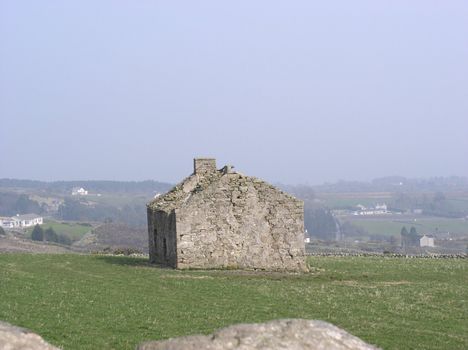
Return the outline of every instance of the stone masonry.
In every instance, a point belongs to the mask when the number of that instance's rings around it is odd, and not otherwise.
[[[149,253],[151,262],[182,269],[187,268],[223,268],[256,269],[282,271],[306,271],[304,244],[303,202],[254,177],[245,176],[232,170],[231,165],[217,171],[215,159],[199,158],[194,160],[194,173],[188,177],[166,194],[155,199],[147,205],[149,241]]]

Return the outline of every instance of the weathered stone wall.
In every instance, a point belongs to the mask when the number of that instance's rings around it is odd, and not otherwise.
[[[177,266],[177,261],[176,248],[177,244],[176,239],[176,220],[174,211],[167,212],[158,210],[154,211],[148,209],[149,250],[150,262],[175,267]]]
[[[306,270],[304,239],[303,202],[254,177],[249,177],[232,171],[230,166],[218,172],[214,159],[199,158],[194,160],[194,173],[179,184],[166,194],[156,199],[148,205],[148,218],[150,261],[179,268],[232,268],[299,271]]]
[[[261,180],[236,173],[221,174],[218,172],[210,176],[220,177],[215,181],[203,178],[199,179],[199,191],[191,195],[180,208],[176,209],[177,253],[177,268],[211,268],[215,267],[278,270],[290,270],[294,271],[306,269],[304,247],[303,202],[288,195]]]

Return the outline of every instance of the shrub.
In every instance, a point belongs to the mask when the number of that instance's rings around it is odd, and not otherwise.
[[[57,243],[64,245],[70,245],[72,244],[72,240],[67,235],[63,234],[58,234],[57,239]]]
[[[120,248],[116,248],[111,252],[115,255],[123,255],[128,256],[134,254],[142,254],[142,252],[140,250],[132,248],[124,247]]]
[[[37,224],[36,224],[31,234],[31,239],[37,241],[43,241],[44,239],[44,232],[42,228]]]
[[[44,231],[44,237],[46,241],[53,242],[58,242],[58,236],[54,229],[51,226]]]

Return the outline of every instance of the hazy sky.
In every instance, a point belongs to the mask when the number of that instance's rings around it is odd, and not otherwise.
[[[421,176],[468,175],[468,1],[392,0],[344,1],[191,1],[36,1],[0,0],[0,178],[7,177],[50,180],[89,179],[129,180],[153,179],[174,182],[191,173],[193,156],[212,156],[217,158],[219,167],[227,163],[234,164],[239,171],[275,182],[316,184],[339,179],[364,180],[386,175]]]

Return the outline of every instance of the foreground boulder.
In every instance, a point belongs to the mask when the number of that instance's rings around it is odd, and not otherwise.
[[[14,326],[4,322],[0,322],[0,349],[5,350],[60,350],[46,342],[38,335],[28,330]]]
[[[205,349],[209,350],[228,349],[248,350],[255,349],[285,350],[283,349],[296,350],[304,349],[325,350],[368,350],[377,348],[364,342],[358,338],[331,324],[322,321],[298,319],[282,319],[260,324],[241,324],[227,327],[207,336],[197,335],[143,343],[137,347],[137,350],[196,350]]]

